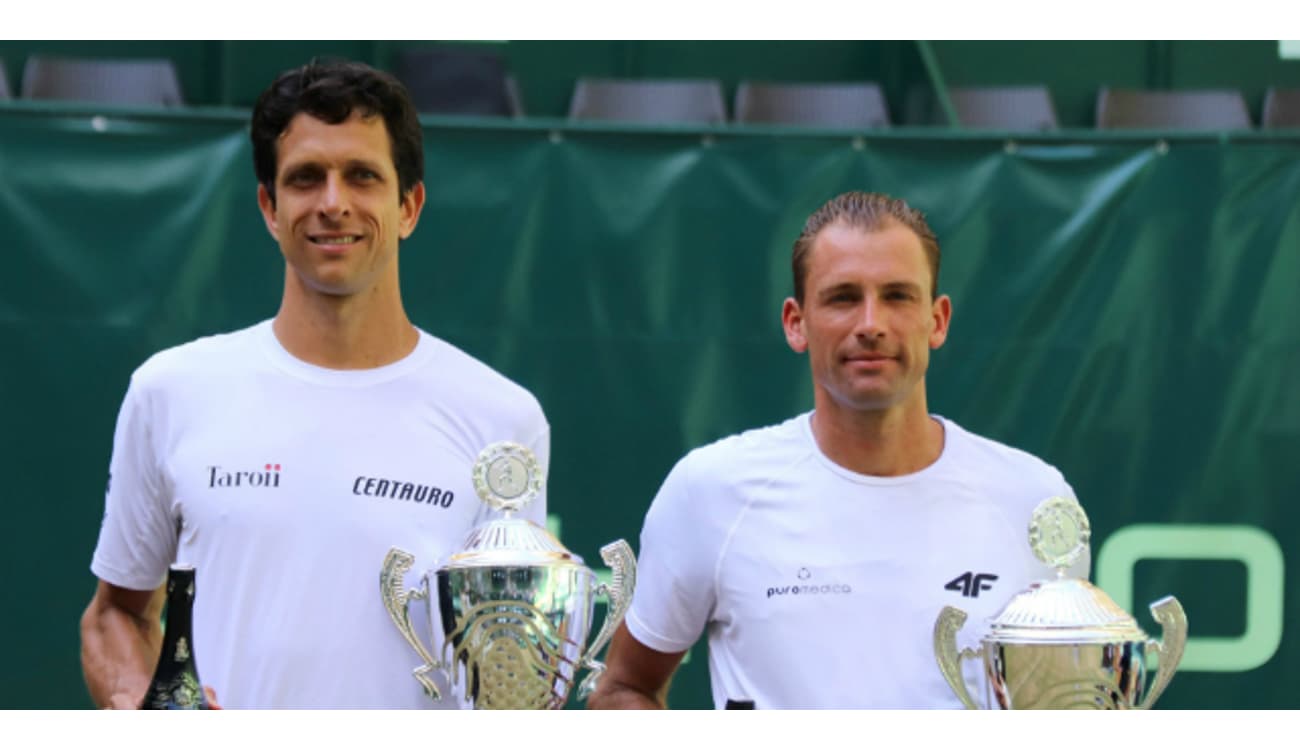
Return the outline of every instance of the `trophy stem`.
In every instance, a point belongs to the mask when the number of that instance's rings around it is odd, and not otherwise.
[[[957,634],[967,618],[967,613],[957,608],[945,605],[936,622],[934,632],[934,649],[941,673],[965,708],[975,710],[980,709],[970,695],[961,670],[961,660],[963,655],[957,648]]]
[[[1155,647],[1159,656],[1157,672],[1150,689],[1140,705],[1141,709],[1148,709],[1152,706],[1168,685],[1181,660],[1185,648],[1187,629],[1185,612],[1175,597],[1167,596],[1149,606],[1153,616],[1162,626],[1162,641],[1158,644],[1151,642]]]

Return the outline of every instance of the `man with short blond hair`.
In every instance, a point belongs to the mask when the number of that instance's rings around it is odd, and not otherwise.
[[[938,668],[932,646],[935,620],[945,604],[958,605],[972,616],[958,637],[961,647],[978,645],[981,622],[1031,582],[1051,575],[1028,548],[1028,516],[1043,498],[1074,493],[1059,472],[1036,457],[971,433],[928,409],[925,384],[930,352],[945,343],[953,302],[938,293],[939,246],[923,215],[900,200],[877,194],[854,192],[835,197],[810,217],[792,250],[793,294],[782,303],[782,323],[788,346],[809,356],[814,409],[782,423],[732,436],[688,453],[668,475],[645,518],[633,604],[610,646],[607,671],[589,705],[593,708],[664,708],[671,676],[686,652],[707,631],[713,699],[717,708],[961,708]],[[966,677],[979,680],[978,666],[971,662]],[[1087,575],[1087,556],[1074,571]]]

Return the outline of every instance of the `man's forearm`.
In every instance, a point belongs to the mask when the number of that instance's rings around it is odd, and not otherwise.
[[[158,622],[136,617],[116,607],[91,607],[83,617],[81,623],[81,656],[83,672],[93,702],[100,708],[138,708],[143,699],[156,664],[161,643],[161,628]]]

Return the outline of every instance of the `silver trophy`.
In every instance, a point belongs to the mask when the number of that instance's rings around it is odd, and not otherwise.
[[[1162,627],[1162,641],[1151,640],[1130,616],[1102,591],[1085,580],[1066,577],[1065,572],[1087,548],[1091,530],[1086,516],[1076,500],[1057,497],[1045,500],[1033,511],[1029,531],[1030,546],[1037,558],[1057,571],[1055,579],[1036,582],[1014,597],[993,620],[978,649],[957,650],[957,633],[968,617],[959,608],[944,607],[935,624],[934,647],[940,671],[963,704],[970,709],[980,708],[969,692],[960,667],[963,659],[982,657],[987,686],[986,707],[1008,709],[1149,709],[1167,686],[1182,658],[1187,632],[1186,614],[1172,595],[1151,604],[1151,612]],[[1158,655],[1158,669],[1148,689],[1145,659],[1153,650]]]
[[[473,470],[474,487],[482,500],[501,513],[471,530],[459,551],[422,577],[419,589],[407,592],[402,581],[415,562],[412,554],[394,547],[388,552],[379,577],[382,601],[399,630],[423,661],[413,674],[434,701],[443,699],[431,676],[440,669],[454,686],[464,682],[464,694],[475,709],[554,709],[563,707],[579,668],[591,670],[578,689],[579,700],[589,696],[605,666],[596,659],[625,615],[635,583],[635,557],[625,540],[614,541],[601,549],[602,558],[612,571],[612,582],[608,586],[546,530],[529,520],[513,516],[540,493],[544,481],[539,463],[526,447],[505,441],[488,446],[480,453]],[[416,634],[410,619],[410,602],[419,599],[427,601],[430,622],[441,621],[444,635],[440,659],[434,656],[436,638],[426,643]],[[595,639],[587,646],[597,596],[608,596],[607,615]],[[429,588],[431,576],[436,581],[437,619]]]

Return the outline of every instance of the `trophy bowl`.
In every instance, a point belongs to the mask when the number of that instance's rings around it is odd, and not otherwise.
[[[413,673],[433,700],[442,700],[431,673],[441,669],[453,686],[463,684],[465,697],[475,709],[554,709],[563,707],[580,669],[590,670],[579,686],[578,697],[585,700],[605,666],[594,659],[608,642],[629,607],[635,579],[635,556],[622,539],[602,547],[602,558],[612,569],[612,583],[608,585],[545,529],[528,520],[512,516],[541,492],[541,469],[528,449],[514,443],[496,443],[483,450],[475,466],[475,487],[482,499],[502,514],[471,529],[460,550],[423,577],[420,588],[407,592],[402,582],[414,563],[413,555],[397,548],[390,549],[380,574],[381,599],[397,627],[424,662]],[[419,638],[410,622],[410,600],[425,599],[433,623],[430,573],[443,633],[441,653]],[[587,645],[597,598],[608,596],[607,615],[595,639]]]
[[[1151,612],[1163,630],[1161,641],[1148,638],[1133,618],[1103,592],[1085,580],[1065,577],[1065,572],[1087,548],[1090,527],[1082,510],[1074,499],[1048,498],[1035,509],[1030,526],[1030,544],[1038,558],[1058,571],[1056,579],[1035,582],[1012,598],[990,624],[977,649],[957,650],[957,633],[968,618],[958,607],[943,607],[934,629],[934,646],[939,669],[965,708],[981,708],[971,696],[960,667],[963,659],[982,658],[987,690],[986,707],[1004,709],[1149,709],[1169,683],[1181,659],[1186,640],[1187,624],[1183,608],[1173,596],[1152,603]],[[1158,657],[1158,670],[1148,685],[1147,656],[1154,652]]]

